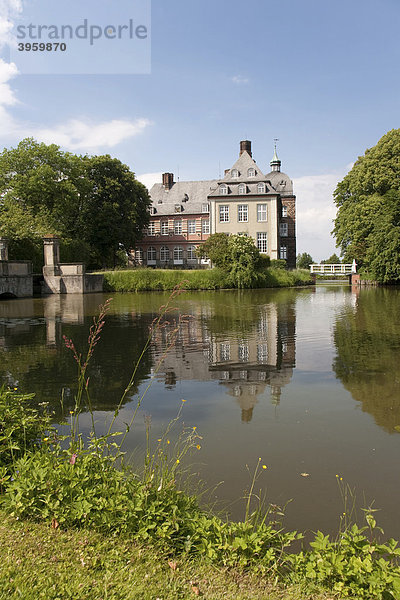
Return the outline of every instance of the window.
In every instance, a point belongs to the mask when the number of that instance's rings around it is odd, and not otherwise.
[[[182,206],[178,204],[175,204],[175,212],[177,213],[182,212]]]
[[[153,247],[149,247],[147,250],[147,262],[155,262],[156,260],[156,249]]]
[[[143,262],[144,255],[143,250],[142,248],[137,248],[135,252],[135,257],[136,261],[140,264],[144,263]]]
[[[267,220],[267,204],[257,204],[257,221],[260,222],[266,222]]]
[[[168,235],[168,221],[164,220],[165,221],[161,221],[161,235]]]
[[[288,235],[288,224],[286,223],[280,223],[280,236],[285,237],[289,236]]]
[[[219,186],[219,191],[221,195],[225,195],[228,194],[228,188],[226,184],[223,184]]]
[[[282,217],[286,217],[288,216],[287,211],[287,206],[282,206]]]
[[[177,235],[181,235],[182,233],[182,220],[180,219],[174,221],[174,234]]]
[[[246,185],[244,184],[240,184],[238,188],[238,193],[241,195],[246,194]]]
[[[207,219],[208,220],[204,219],[202,221],[202,233],[205,234],[209,234],[210,232],[210,221]]]
[[[195,234],[196,232],[196,220],[188,220],[188,234]]]
[[[165,262],[169,261],[170,256],[170,252],[168,247],[166,246],[162,246],[160,250],[160,260],[161,262]]]
[[[208,203],[206,204],[202,204],[202,212],[205,213],[209,213],[209,205]]]
[[[254,168],[249,168],[247,172],[247,176],[250,177],[255,177],[256,173]]]
[[[155,207],[150,207],[150,215],[155,215],[156,213],[157,212]]]
[[[238,178],[239,176],[239,171],[236,169],[232,169],[231,172],[231,177],[234,178]]]
[[[154,222],[150,222],[148,226],[148,228],[147,232],[149,236],[154,236],[155,234],[155,224]]]
[[[258,344],[257,347],[257,361],[260,363],[266,363],[268,358],[268,355],[267,344]]]
[[[268,246],[267,243],[267,233],[265,232],[261,232],[257,233],[257,246],[258,250],[262,253],[267,253]]]
[[[180,246],[176,246],[178,247],[174,247],[173,255],[174,261],[183,261],[183,248]]]
[[[265,184],[263,183],[259,183],[257,186],[257,193],[265,193]]]
[[[187,251],[187,258],[188,260],[192,260],[196,259],[196,253],[195,255],[196,247],[197,246],[188,246]]]
[[[280,248],[280,259],[287,259],[287,246],[285,245],[281,245]]]
[[[248,220],[248,205],[238,205],[238,222],[247,222]]]
[[[220,343],[220,361],[226,361],[230,360],[230,344],[228,343]]]
[[[244,362],[248,362],[249,358],[249,348],[247,344],[240,344],[238,347],[238,357],[239,361]]]
[[[229,222],[229,206],[227,205],[220,205],[219,208],[219,220],[221,223],[224,222]]]

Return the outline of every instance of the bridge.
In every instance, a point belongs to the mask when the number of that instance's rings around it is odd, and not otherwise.
[[[310,273],[313,274],[336,276],[351,275],[355,274],[357,271],[357,265],[355,260],[353,260],[353,263],[327,264],[329,263],[319,264],[310,264]]]

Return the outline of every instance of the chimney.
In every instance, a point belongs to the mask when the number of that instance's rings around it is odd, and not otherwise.
[[[166,190],[170,190],[174,182],[174,177],[173,173],[163,173],[162,176],[162,181],[163,185]]]
[[[244,151],[247,151],[251,158],[252,156],[251,145],[251,141],[247,140],[245,140],[240,142],[240,152],[239,156],[241,156]]]

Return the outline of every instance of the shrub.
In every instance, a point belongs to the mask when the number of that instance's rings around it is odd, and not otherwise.
[[[48,413],[44,411],[40,413],[38,409],[32,407],[30,402],[34,399],[34,394],[20,394],[15,390],[11,390],[4,388],[0,388],[0,467],[8,467],[26,453],[40,448],[43,438],[50,428],[50,417]]]
[[[272,259],[271,262],[270,266],[273,268],[278,269],[287,269],[287,264],[285,260],[283,259]]]
[[[353,597],[359,599],[393,600],[400,597],[400,570],[398,562],[400,550],[397,546],[397,542],[391,539],[385,544],[379,544],[371,534],[371,542],[364,533],[368,531],[372,534],[376,524],[371,514],[367,512],[366,517],[368,525],[360,528],[355,524],[341,535],[338,541],[330,541],[329,536],[318,531],[311,545],[312,551],[289,555],[289,560],[292,569],[290,581],[306,582],[331,590],[342,597]]]

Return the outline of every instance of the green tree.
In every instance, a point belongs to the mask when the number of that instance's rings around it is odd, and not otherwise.
[[[354,258],[358,264],[380,282],[388,283],[400,280],[400,268],[398,244],[399,235],[400,185],[400,129],[389,131],[373,148],[366,150],[364,156],[359,157],[351,170],[335,189],[334,198],[338,209],[333,232],[345,262],[351,262]]]
[[[140,237],[143,227],[148,224],[149,216],[150,197],[145,186],[136,180],[134,175],[126,165],[108,155],[85,158],[85,174],[90,185],[82,206],[82,226],[83,238],[94,250],[94,262],[103,266],[115,266],[118,251],[122,250],[127,254]]]
[[[305,252],[301,253],[303,254],[298,253],[296,260],[296,267],[300,269],[309,269],[310,265],[314,262],[313,259],[309,253]]]
[[[269,264],[269,258],[261,255],[252,238],[247,236],[238,234],[229,236],[223,233],[217,233],[211,235],[206,242],[199,247],[197,251],[198,256],[202,258],[208,257],[212,262],[214,266],[221,268],[224,272],[228,274],[230,280],[235,287],[242,288],[252,287],[257,280],[259,270],[266,268]]]
[[[0,154],[0,232],[11,239],[10,254],[13,258],[29,259],[33,256],[42,255],[42,235],[52,233],[59,235],[63,241],[62,249],[66,255],[65,260],[89,260],[89,266],[114,266],[118,255],[121,250],[126,254],[134,245],[148,221],[149,196],[146,188],[136,180],[134,175],[126,165],[108,155],[91,157],[75,155],[61,150],[58,146],[39,143],[30,138],[22,141],[16,148],[6,149]]]
[[[218,267],[226,271],[228,271],[230,267],[230,261],[228,245],[229,236],[224,233],[216,233],[211,235],[202,245],[198,247],[196,252],[199,257],[205,259],[209,258],[214,266]]]
[[[339,264],[341,263],[341,259],[338,257],[336,253],[334,253],[327,259],[321,261],[321,264]]]

